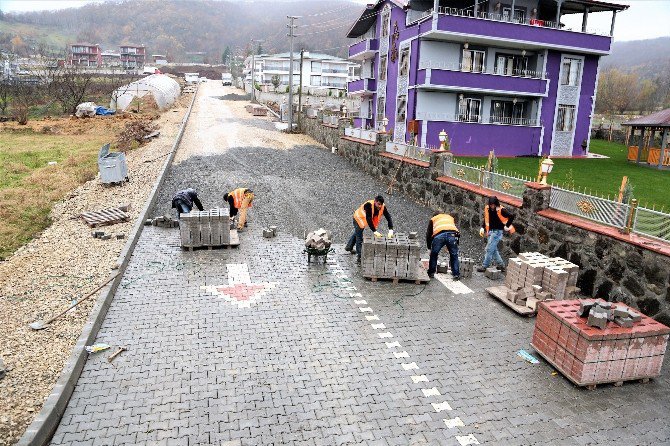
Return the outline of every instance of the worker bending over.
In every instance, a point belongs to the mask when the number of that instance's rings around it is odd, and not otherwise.
[[[247,210],[252,207],[252,203],[254,199],[254,195],[252,190],[244,188],[238,188],[224,195],[224,200],[228,202],[230,209],[230,217],[234,219],[238,214],[239,210],[239,218],[237,228],[241,231],[246,226]]]
[[[483,264],[482,266],[477,268],[477,271],[484,272],[490,265],[492,261],[495,261],[498,270],[505,271],[505,264],[499,252],[498,246],[505,232],[512,234],[516,231],[512,223],[514,219],[514,215],[502,206],[496,196],[490,196],[487,204],[484,209],[484,222],[480,232],[481,237],[487,236],[487,242]]]
[[[175,193],[172,200],[172,208],[176,209],[178,219],[180,218],[180,214],[184,213],[186,214],[192,211],[194,205],[201,211],[205,210],[204,209],[198,197],[196,190],[191,188],[186,188],[188,189],[181,190]]]
[[[435,213],[429,222],[426,234],[426,240],[427,246],[430,251],[430,256],[428,272],[428,276],[432,278],[436,273],[438,257],[439,253],[445,245],[449,251],[450,266],[453,278],[456,281],[460,280],[459,257],[458,259],[460,234],[451,215],[442,213]]]
[[[393,237],[393,223],[390,214],[384,204],[384,198],[379,195],[373,200],[369,200],[362,204],[353,214],[353,222],[354,230],[345,248],[348,252],[354,253],[353,248],[355,242],[358,263],[361,263],[361,255],[363,236],[363,232],[366,227],[369,227],[376,237],[382,237],[382,234],[377,231],[382,214],[387,222],[389,230],[388,237]]]

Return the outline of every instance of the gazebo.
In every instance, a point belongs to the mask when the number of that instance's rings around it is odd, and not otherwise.
[[[667,146],[670,133],[670,109],[666,109],[646,116],[622,123],[622,126],[627,126],[631,129],[630,137],[631,145],[637,137],[638,146],[630,145],[628,149],[628,161],[634,161],[639,164],[641,160],[651,165],[657,165],[659,169],[666,167],[670,167],[670,151],[666,151]],[[654,146],[657,133],[661,134],[661,139],[660,148]]]

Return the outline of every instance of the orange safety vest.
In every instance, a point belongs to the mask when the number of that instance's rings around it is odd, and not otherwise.
[[[484,217],[486,233],[488,235],[490,226],[489,221],[489,205],[486,205],[484,211]],[[509,219],[502,216],[502,210],[504,207],[501,206],[497,211],[498,217],[502,223],[506,226]],[[511,234],[515,233],[515,229],[513,225],[510,228],[509,233]]]
[[[229,193],[229,196],[232,196],[234,201],[234,207],[238,209],[241,207],[248,189],[243,188],[239,188]],[[251,201],[248,207],[252,207]]]
[[[433,238],[439,233],[443,231],[453,231],[458,232],[455,222],[453,217],[447,214],[439,214],[431,218],[431,220],[433,223]]]
[[[365,204],[370,203],[372,207],[373,217],[373,222],[375,226],[375,230],[379,225],[380,219],[383,214],[385,209],[385,205],[382,205],[377,214],[375,214],[374,200],[369,200],[362,204],[354,213],[353,217],[361,229],[364,229],[367,225],[366,214],[364,208]]]

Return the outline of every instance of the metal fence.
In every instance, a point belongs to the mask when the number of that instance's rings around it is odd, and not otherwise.
[[[473,166],[452,161],[444,161],[444,175],[450,177],[496,191],[501,193],[519,198],[522,198],[525,190],[525,183],[531,180],[530,178],[517,177],[500,173],[486,171],[484,168]]]
[[[633,232],[668,242],[670,242],[670,214],[668,214],[646,208],[638,207],[635,211],[635,216],[632,228]]]
[[[622,229],[626,229],[630,213],[630,206],[627,204],[560,188],[552,186],[550,202],[550,207],[556,210],[574,215],[600,223]]]
[[[413,145],[388,141],[386,145],[386,152],[396,155],[422,162],[430,162],[430,156],[433,151],[432,149]]]

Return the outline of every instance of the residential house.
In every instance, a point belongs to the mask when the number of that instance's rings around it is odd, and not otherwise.
[[[348,37],[358,40],[349,47],[349,59],[362,64],[361,79],[349,84],[349,92],[360,97],[362,114],[354,125],[379,129],[382,118],[387,117],[395,143],[415,142],[423,146],[439,146],[439,133],[444,129],[448,134],[453,152],[459,155],[481,156],[493,149],[498,156],[545,155],[564,156],[582,156],[588,153],[600,58],[609,54],[616,14],[628,7],[597,0],[380,0],[365,9],[348,33]],[[610,11],[612,17],[610,31],[603,33],[592,31],[588,25],[590,14]],[[582,25],[576,29],[568,29],[561,21],[571,15],[578,15]]]
[[[120,47],[121,59],[121,63],[124,69],[129,70],[141,69],[145,66],[146,50],[143,45],[124,45]]]
[[[113,52],[107,51],[103,51],[101,55],[102,57],[102,66],[107,67],[117,68],[122,66],[121,61],[121,54]]]
[[[77,65],[87,67],[98,67],[102,66],[102,51],[100,45],[96,44],[80,43],[70,44],[69,58],[68,63],[71,65]]]

